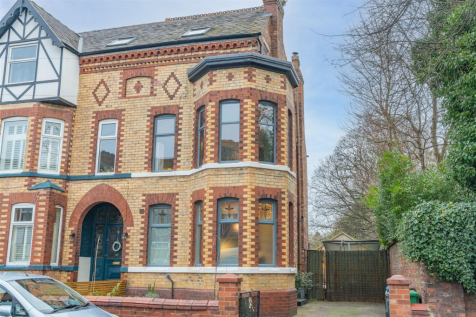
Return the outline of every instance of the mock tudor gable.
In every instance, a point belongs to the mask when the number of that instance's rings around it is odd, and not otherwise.
[[[76,106],[77,102],[79,75],[79,59],[77,51],[80,40],[78,35],[66,27],[33,2],[26,0],[18,0],[8,13],[0,22],[0,104],[21,103],[31,101],[46,101],[51,103],[72,106]]]

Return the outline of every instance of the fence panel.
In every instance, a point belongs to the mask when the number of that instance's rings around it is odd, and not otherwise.
[[[388,274],[387,255],[387,251],[353,251],[349,252],[335,251],[327,251],[325,255],[326,257],[326,299],[332,301],[374,302],[385,302],[385,297],[386,279]]]
[[[323,266],[324,262],[324,252],[320,251],[312,250],[308,250],[308,272],[312,272],[313,287],[310,291],[309,295],[310,299],[323,300],[325,299],[325,286],[324,273],[325,267]]]

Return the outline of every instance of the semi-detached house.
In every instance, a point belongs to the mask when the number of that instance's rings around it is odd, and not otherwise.
[[[307,170],[304,128],[303,82],[297,53],[288,62],[283,43],[283,8],[280,0],[264,0],[261,7],[169,19],[160,22],[79,33],[72,31],[31,0],[18,0],[0,22],[0,271],[26,271],[49,275],[66,282],[117,279],[126,279],[128,295],[141,296],[153,282],[163,292],[171,287],[167,274],[175,281],[176,298],[205,299],[214,298],[215,275],[227,272],[244,277],[242,289],[261,290],[261,314],[267,316],[290,316],[296,311],[294,273],[305,268],[307,241]]]

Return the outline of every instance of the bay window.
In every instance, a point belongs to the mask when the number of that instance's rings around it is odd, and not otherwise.
[[[62,121],[51,119],[43,119],[40,151],[39,166],[39,172],[50,173],[55,173],[59,174],[60,170],[61,157],[61,153],[63,138],[64,123]]]
[[[2,127],[2,138],[0,156],[0,171],[21,172],[23,168],[28,121],[26,118],[12,118],[3,120]]]
[[[261,101],[259,104],[258,118],[259,128],[259,140],[258,138],[259,146],[259,161],[267,163],[275,163],[275,134],[276,124],[275,115],[276,117],[274,104],[265,101]]]
[[[175,115],[164,115],[156,118],[155,120],[154,139],[155,137],[154,146],[154,171],[169,171],[173,170],[174,161],[175,157]]]
[[[18,204],[13,206],[12,211],[12,218],[10,230],[8,265],[29,265],[32,247],[32,242],[34,218],[34,214],[35,206],[31,204]]]
[[[52,247],[51,252],[51,260],[50,264],[56,266],[59,264],[59,256],[60,248],[61,236],[62,216],[63,208],[59,206],[56,206],[55,211],[55,219],[53,225]]]
[[[37,59],[37,53],[38,47],[37,43],[32,45],[13,46],[10,48],[9,61],[9,70],[8,83],[12,84],[17,83],[27,82],[31,82],[35,80]]]
[[[197,160],[198,158],[197,166],[199,167],[203,165],[204,158],[205,140],[205,108],[203,107],[199,110],[198,117],[198,150],[197,152],[198,156]]]
[[[259,252],[259,259],[258,261],[260,266],[275,266],[276,240],[276,205],[274,201],[270,200],[259,200],[259,222],[258,226]]]
[[[196,234],[196,266],[201,266],[202,264],[202,239],[203,235],[202,218],[202,203],[200,202],[196,204],[197,229]]]
[[[240,137],[240,101],[226,101],[220,103],[220,162],[239,162]]]
[[[104,120],[99,123],[99,135],[98,139],[97,152],[97,161],[96,174],[114,174],[115,170],[117,140],[118,121],[117,120]]]
[[[231,199],[228,198],[219,200],[218,205],[218,218],[219,222],[218,227],[218,265],[225,266],[238,266],[239,250],[239,201],[236,199]]]
[[[169,266],[170,262],[171,229],[172,210],[170,205],[158,205],[150,207],[149,230],[149,265],[154,266]]]

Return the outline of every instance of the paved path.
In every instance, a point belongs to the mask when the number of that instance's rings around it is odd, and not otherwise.
[[[342,302],[311,301],[302,307],[298,307],[298,314],[296,317],[364,317],[385,317],[385,304],[381,303],[364,303]]]

